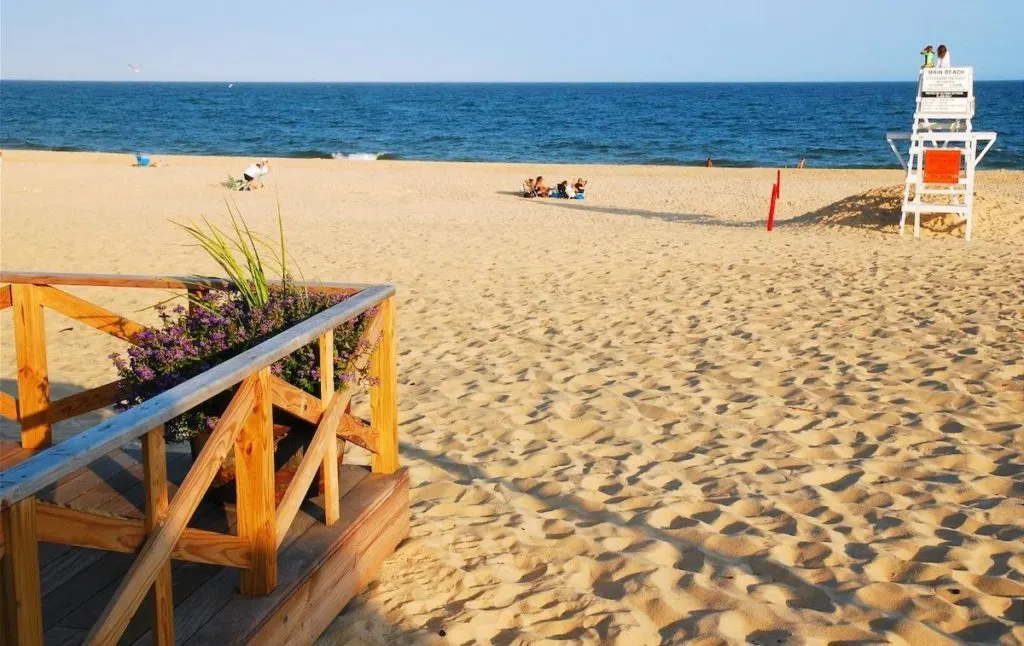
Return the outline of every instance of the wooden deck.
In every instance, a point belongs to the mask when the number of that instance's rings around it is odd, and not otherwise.
[[[278,587],[268,596],[245,596],[238,593],[240,571],[215,565],[175,561],[172,568],[175,640],[179,644],[307,643],[315,639],[346,604],[371,579],[382,561],[409,532],[408,472],[404,468],[391,475],[371,474],[368,467],[346,465],[341,469],[339,487],[341,506],[340,520],[332,526],[325,526],[322,497],[309,499],[302,507],[282,544],[278,559]],[[40,542],[40,563],[45,644],[81,644],[137,555],[133,553],[119,553]],[[81,508],[118,518],[143,519],[145,499],[141,451],[128,446],[117,450],[88,467],[63,478],[37,499],[77,509]],[[234,507],[203,502],[188,527],[224,533],[235,532]],[[132,620],[119,643],[143,645],[152,643],[148,602]],[[192,464],[189,454],[168,453],[168,475],[174,491]],[[0,470],[9,468],[34,453],[9,441],[0,443]]]

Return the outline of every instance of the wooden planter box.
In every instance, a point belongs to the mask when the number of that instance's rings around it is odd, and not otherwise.
[[[18,369],[18,398],[0,392],[0,414],[21,424],[21,443],[0,443],[0,544],[2,644],[39,644],[43,639],[95,643],[311,643],[405,537],[409,526],[408,473],[398,467],[397,390],[393,286],[330,284],[307,287],[353,295],[348,299],[152,399],[51,447],[52,424],[111,404],[117,392],[116,382],[50,402],[43,314],[44,306],[129,342],[144,326],[52,286],[70,285],[192,290],[228,288],[231,284],[221,279],[3,272],[1,278],[0,309],[13,307]],[[333,390],[333,328],[376,306],[363,340],[375,345],[369,361],[371,421],[365,424],[348,413],[352,390]],[[192,462],[165,450],[162,424],[236,384],[238,388],[219,423]],[[272,376],[268,366],[297,349],[320,340],[321,394],[316,398]],[[315,429],[302,457],[274,473],[273,409],[283,411]],[[235,504],[214,509],[202,501],[229,451],[236,457]],[[371,468],[340,465],[345,440],[371,451]],[[195,570],[191,562],[223,567]],[[40,551],[39,542],[65,546]],[[148,597],[151,612],[136,613]],[[132,561],[115,553],[136,554]],[[115,495],[94,495],[100,488]],[[142,453],[131,447],[138,438]]]

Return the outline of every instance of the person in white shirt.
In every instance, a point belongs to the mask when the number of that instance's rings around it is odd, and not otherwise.
[[[942,68],[947,68],[951,67],[951,63],[948,48],[944,44],[939,46],[936,53],[938,57],[937,67]]]
[[[269,173],[269,159],[264,159],[249,165],[243,172],[243,189],[250,190],[262,185],[263,178]]]

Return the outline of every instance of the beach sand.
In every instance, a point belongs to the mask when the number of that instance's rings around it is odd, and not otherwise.
[[[225,199],[234,201],[253,227],[274,234],[280,204],[290,247],[308,279],[392,282],[398,286],[401,453],[413,479],[411,536],[323,636],[322,644],[695,643],[699,644],[1024,643],[1024,171],[979,172],[974,242],[948,219],[927,222],[921,241],[895,236],[902,177],[899,171],[784,170],[776,232],[763,231],[774,169],[754,169],[273,160],[266,190],[234,194],[218,185],[227,173],[240,174],[246,159],[157,157],[166,167],[133,169],[130,156],[4,151],[1,168],[0,264],[6,269],[173,274],[218,272],[168,219],[226,218]],[[105,356],[122,345],[51,315],[49,361],[57,395],[101,384],[115,375]],[[581,175],[591,180],[586,201],[526,200],[513,194],[526,176],[541,173],[552,183]],[[70,289],[147,322],[154,313],[137,310],[166,296],[156,291]],[[2,314],[2,389],[12,392],[13,346],[9,311]],[[60,431],[63,436],[97,420],[91,414]]]

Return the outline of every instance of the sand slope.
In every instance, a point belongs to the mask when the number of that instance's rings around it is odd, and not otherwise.
[[[563,167],[275,160],[268,191],[230,195],[216,184],[242,160],[169,158],[165,168],[133,169],[127,157],[4,152],[0,260],[4,268],[171,273],[214,270],[165,219],[224,213],[222,199],[232,197],[255,226],[271,232],[279,200],[293,250],[316,278],[391,281],[399,287],[402,454],[414,480],[412,536],[384,566],[380,578],[335,621],[322,643],[507,644],[551,642],[629,644],[1021,643],[1024,617],[1024,172],[980,173],[976,240],[967,246],[951,232],[928,228],[921,242],[892,235],[883,204],[861,215],[857,203],[890,200],[898,171],[785,171],[777,232],[762,231],[773,170]],[[50,358],[55,380],[69,388],[96,385],[112,374],[101,359],[116,343],[83,346],[54,318]],[[561,179],[582,174],[592,181],[587,201],[526,200],[510,194],[528,173]],[[123,312],[160,298],[159,293],[91,294]],[[3,388],[9,390],[14,359],[4,350]],[[3,315],[3,348],[11,348],[9,314]]]

